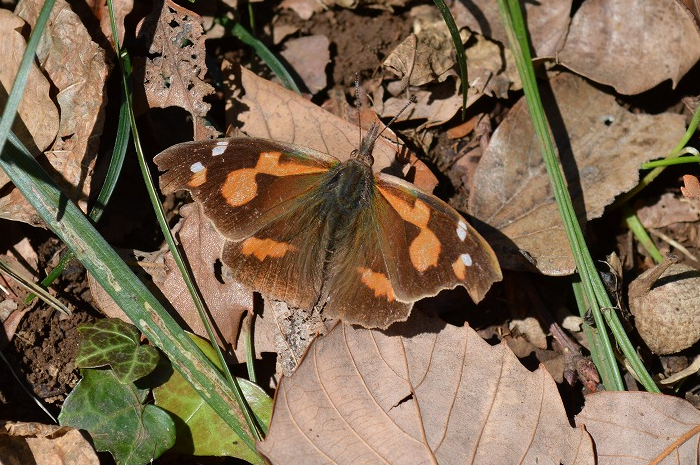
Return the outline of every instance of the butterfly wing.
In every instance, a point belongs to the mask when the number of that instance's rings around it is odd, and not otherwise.
[[[165,171],[160,178],[161,191],[166,194],[181,190],[188,190],[194,199],[203,205],[206,215],[212,222],[219,233],[228,240],[239,241],[250,236],[265,225],[289,211],[304,206],[300,199],[317,186],[322,176],[340,161],[329,155],[288,144],[262,139],[240,137],[236,138],[214,140],[210,142],[189,142],[170,147],[156,156],[154,160],[161,171]]]
[[[381,173],[375,177],[378,196],[375,203],[380,253],[384,258],[392,286],[398,300],[411,302],[436,294],[441,290],[463,285],[475,302],[480,301],[494,282],[500,281],[503,277],[496,257],[490,246],[462,217],[457,211],[436,197],[420,190],[410,183],[389,175]]]
[[[170,148],[156,156],[155,161],[160,170],[166,171],[160,178],[161,189],[165,194],[185,189],[203,206],[205,213],[220,234],[227,239],[221,259],[230,267],[234,276],[243,284],[271,298],[283,300],[296,307],[309,307],[314,304],[320,293],[323,278],[322,273],[328,235],[325,229],[329,226],[315,215],[314,202],[319,200],[311,193],[316,192],[329,169],[338,164],[338,160],[328,155],[295,146],[262,139],[236,138],[213,141],[181,144]]]
[[[399,301],[389,277],[394,271],[389,269],[393,264],[382,251],[380,235],[384,233],[378,226],[377,208],[372,207],[361,210],[357,216],[357,224],[353,226],[347,240],[337,251],[335,259],[331,262],[324,291],[327,296],[326,304],[323,311],[327,317],[341,319],[348,324],[358,324],[368,328],[386,328],[394,322],[407,320],[414,302]]]

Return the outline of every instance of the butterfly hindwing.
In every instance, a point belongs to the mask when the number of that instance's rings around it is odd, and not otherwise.
[[[380,173],[376,178],[376,185],[379,196],[375,205],[380,233],[378,234],[381,252],[389,266],[390,279],[398,299],[404,301],[414,301],[437,294],[441,290],[463,285],[475,302],[480,301],[493,283],[501,279],[500,267],[492,250],[483,238],[451,207],[436,197],[421,191],[411,184],[398,178]]]
[[[406,320],[413,305],[413,302],[403,302],[398,300],[389,276],[398,270],[392,270],[394,262],[382,252],[379,235],[383,233],[378,226],[378,215],[382,213],[371,207],[362,210],[358,213],[357,222],[347,242],[340,248],[328,272],[328,280],[326,292],[328,296],[323,314],[331,318],[338,318],[350,324],[360,324],[366,327],[386,328],[393,322]]]

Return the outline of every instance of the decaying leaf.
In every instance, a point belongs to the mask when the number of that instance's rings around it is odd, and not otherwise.
[[[615,196],[632,188],[638,181],[640,164],[663,155],[672,149],[685,131],[683,116],[675,114],[646,115],[630,113],[615,102],[615,98],[593,87],[575,75],[564,74],[550,81],[555,104],[546,92],[543,96],[545,108],[554,124],[553,133],[576,212],[580,219],[593,219],[601,216],[605,207],[613,201]],[[496,252],[502,267],[509,269],[532,269],[532,263],[545,275],[564,275],[574,272],[574,261],[553,196],[524,97],[513,108],[495,132],[474,176],[474,188],[469,205],[470,213],[499,231],[495,233],[482,232]],[[533,259],[527,262],[522,253]]]
[[[168,0],[155,1],[152,12],[141,24],[138,31],[139,38],[147,41],[152,58],[134,58],[135,82],[143,82],[143,88],[137,86],[136,91],[143,92],[139,97],[146,99],[150,108],[182,107],[191,114],[194,124],[194,140],[205,139],[216,133],[203,119],[211,106],[202,99],[213,92],[213,88],[203,80],[206,72],[204,38],[201,18],[194,13]]]
[[[669,78],[674,86],[700,58],[700,33],[693,18],[684,7],[675,1],[657,0],[591,0],[583,3],[574,16],[565,46],[557,55],[559,62],[570,69],[597,82],[611,86],[623,94],[637,94],[650,89]]]
[[[85,211],[87,206],[95,160],[104,122],[104,110],[106,103],[104,88],[109,69],[104,52],[91,38],[82,21],[71,9],[70,5],[63,0],[58,0],[52,10],[49,22],[37,49],[37,62],[41,64],[42,70],[57,92],[55,97],[60,109],[58,134],[54,144],[45,153],[49,163],[48,170],[58,182],[60,187]],[[0,216],[37,225],[43,223],[16,188],[0,200]],[[22,0],[14,12],[32,26],[35,22],[43,3],[36,0]]]
[[[227,107],[227,123],[238,128],[249,136],[268,138],[278,141],[292,143],[332,155],[342,161],[348,159],[352,151],[359,147],[360,129],[356,126],[335,116],[296,94],[257,76],[244,68],[225,62],[223,71],[232,94]],[[376,171],[385,171],[407,179],[426,191],[431,192],[437,184],[437,179],[427,167],[403,147],[389,140],[386,133],[376,142],[373,154],[375,162],[372,168]]]
[[[642,392],[601,392],[586,396],[584,409],[576,417],[576,426],[584,426],[593,439],[597,453],[597,461],[598,465],[663,464],[690,464],[697,463],[697,447],[700,429],[700,412],[685,400],[671,396]]]
[[[272,421],[266,438],[257,448],[274,463],[298,463],[301,457],[304,464],[383,463],[417,464],[512,463],[594,463],[592,444],[586,431],[570,426],[554,381],[542,367],[530,373],[504,345],[490,346],[468,327],[458,328],[414,313],[409,321],[393,326],[394,330],[383,332],[338,325],[329,334],[314,341],[294,375],[281,381],[276,395]]]
[[[28,76],[25,93],[18,109],[18,115],[12,127],[13,132],[36,157],[53,142],[58,130],[59,117],[57,108],[49,96],[50,83],[33,62]],[[15,78],[20,60],[26,47],[26,39],[20,32],[26,25],[25,21],[8,10],[1,9],[0,14],[0,56],[4,57],[3,64],[0,68],[0,84],[2,88],[0,95],[0,106],[4,107],[6,100]],[[0,172],[0,187],[4,186],[9,180],[4,172]]]

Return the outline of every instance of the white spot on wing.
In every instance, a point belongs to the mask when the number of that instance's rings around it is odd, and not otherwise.
[[[224,153],[228,145],[228,142],[224,141],[219,141],[221,142],[217,142],[215,147],[213,148],[212,153],[213,156],[218,156]]]
[[[193,164],[192,164],[190,168],[190,171],[193,173],[197,173],[205,169],[202,163],[201,162],[197,162]]]
[[[460,255],[460,259],[461,259],[465,266],[471,266],[472,264],[472,259],[470,255],[465,253]]]
[[[457,227],[456,231],[459,238],[462,242],[465,241],[467,233],[467,226],[465,222],[461,220],[460,220],[457,226]]]

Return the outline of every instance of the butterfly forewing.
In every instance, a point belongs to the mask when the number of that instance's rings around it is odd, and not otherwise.
[[[206,215],[225,239],[238,241],[250,236],[267,224],[284,215],[291,209],[297,208],[300,199],[317,187],[323,175],[340,161],[328,155],[290,145],[262,139],[246,138],[235,138],[205,142],[193,142],[171,147],[156,156],[155,161],[161,171],[166,171],[160,178],[161,191],[166,194],[182,189],[189,191],[194,199],[202,204]]]
[[[378,235],[382,254],[389,265],[390,278],[398,300],[413,301],[437,294],[440,290],[463,285],[475,302],[480,301],[494,282],[501,280],[500,267],[492,250],[483,238],[451,207],[434,196],[422,192],[406,181],[384,174],[376,176],[379,201],[375,203],[380,231]]]

